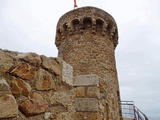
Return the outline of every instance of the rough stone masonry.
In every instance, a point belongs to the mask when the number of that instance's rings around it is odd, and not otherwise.
[[[80,8],[69,12],[62,16],[59,21],[57,27],[56,41],[56,45],[58,48],[59,52],[58,56],[61,58],[73,67],[73,71],[74,81],[79,89],[83,86],[91,86],[85,81],[90,78],[85,78],[87,74],[97,74],[99,81],[99,85],[95,88],[87,88],[87,90],[92,90],[96,92],[97,91],[92,89],[99,89],[100,94],[100,98],[98,98],[98,105],[99,105],[98,109],[92,110],[92,112],[98,111],[96,112],[104,119],[117,120],[121,119],[120,97],[119,92],[119,88],[115,60],[114,51],[118,43],[118,33],[117,26],[114,19],[109,14],[102,10],[97,8],[91,7],[83,7],[85,8]],[[80,99],[77,103],[80,105],[90,103],[94,100],[90,97],[82,97],[80,96],[76,99]],[[83,116],[89,111],[84,109],[79,110],[80,108],[75,111]],[[79,104],[79,101],[84,102],[81,104]],[[77,80],[78,82],[80,84],[77,84]],[[85,100],[88,99],[88,101]]]
[[[47,57],[33,53],[23,53],[4,50],[0,50],[0,119],[3,120],[122,120],[120,102],[119,86],[118,83],[114,52],[118,42],[118,35],[116,23],[110,15],[104,11],[100,9],[92,7],[85,7],[70,11],[61,17],[57,25],[56,42],[59,52],[58,57],[55,58],[51,57]]]

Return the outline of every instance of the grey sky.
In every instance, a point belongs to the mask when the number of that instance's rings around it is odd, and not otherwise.
[[[79,7],[86,6],[95,6],[105,10],[112,15],[115,19],[117,23],[119,30],[119,44],[116,50],[116,55],[117,67],[118,73],[122,100],[133,100],[138,107],[152,120],[160,120],[160,77],[160,57],[159,53],[160,43],[160,0],[77,0],[78,5]],[[73,9],[73,0],[6,0],[0,0],[0,48],[5,49],[13,50],[23,52],[35,52],[39,54],[43,54],[47,56],[57,56],[57,50],[54,44],[55,36],[56,25],[59,18],[61,16],[68,11]]]

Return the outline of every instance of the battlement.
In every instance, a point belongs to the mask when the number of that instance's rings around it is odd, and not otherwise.
[[[114,45],[114,47],[116,47],[118,43],[118,31],[117,26],[113,17],[104,11],[100,9],[93,7],[85,7],[74,10],[73,10],[63,15],[60,19],[57,26],[56,40],[56,44],[58,48],[59,46],[64,39],[68,36],[70,36],[76,34],[81,34],[89,32],[95,35],[106,36],[107,38],[108,39],[112,41]],[[109,39],[108,37],[109,35]]]

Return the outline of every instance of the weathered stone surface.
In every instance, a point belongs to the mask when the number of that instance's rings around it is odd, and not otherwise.
[[[10,87],[4,78],[0,78],[0,94],[4,94],[11,93],[10,88]]]
[[[76,98],[76,104],[75,102],[76,106],[76,111],[81,112],[93,112],[98,111],[98,100],[94,98]]]
[[[57,118],[60,113],[67,112],[67,108],[61,105],[57,106],[56,106],[51,109],[51,114],[52,112],[51,117],[53,119],[57,119]]]
[[[10,54],[5,52],[1,50],[0,51],[0,75],[5,73],[6,72],[14,65],[14,61]]]
[[[74,120],[104,120],[100,117],[102,116],[97,112],[76,112],[74,115]]]
[[[44,115],[44,119],[47,120],[49,120],[51,116],[51,113],[50,112],[46,112]]]
[[[55,83],[54,79],[53,79],[51,74],[46,71],[42,69],[39,69],[38,73],[37,71],[36,84],[36,89],[39,90],[46,90],[55,89],[56,85],[55,87]]]
[[[56,45],[58,49],[58,56],[62,58],[65,62],[69,64],[73,67],[74,85],[77,86],[99,86],[101,92],[101,96],[108,102],[111,109],[110,111],[115,111],[112,116],[120,116],[120,112],[121,110],[120,105],[117,105],[115,110],[112,104],[112,100],[108,97],[110,92],[114,94],[116,104],[120,103],[120,97],[116,94],[119,94],[119,88],[117,76],[115,57],[115,53],[114,51],[118,43],[118,31],[117,26],[112,16],[100,9],[93,7],[82,7],[84,8],[79,8],[69,12],[63,15],[60,19],[57,25],[56,38]],[[99,82],[90,80],[90,77],[83,77],[90,74],[96,74],[99,78]],[[114,117],[113,120],[121,120]],[[110,120],[113,119],[109,117]]]
[[[30,100],[25,100],[20,106],[21,111],[27,116],[36,115],[42,113],[44,113],[48,107],[48,105],[47,101],[43,99],[43,97],[39,94],[35,92],[32,94],[32,96]]]
[[[73,70],[72,66],[71,66],[64,61],[61,63],[63,64],[62,73],[62,80],[68,84],[72,86],[73,84]]]
[[[92,87],[88,87],[87,92],[87,96],[89,97],[93,97],[100,98],[100,89],[96,86]]]
[[[30,65],[27,63],[22,62],[18,64],[14,69],[10,71],[11,74],[21,77],[23,79],[32,80],[34,78],[35,74],[35,68]]]
[[[31,53],[19,53],[16,57],[20,59],[30,63],[36,66],[40,66],[41,64],[41,60],[40,56],[34,53],[30,52]]]
[[[88,116],[87,120],[102,120],[100,113],[92,113],[88,114]]]
[[[66,112],[65,112],[58,114],[58,115],[56,120],[74,120],[72,116],[72,113]]]
[[[86,90],[85,92],[85,87],[76,87],[75,90],[76,97],[85,97],[86,93],[85,94]]]
[[[16,95],[21,95],[28,96],[30,94],[31,90],[31,86],[23,80],[22,80],[18,78],[14,78],[13,76],[12,85],[12,93]]]
[[[15,99],[12,95],[6,94],[7,95],[0,96],[0,119],[5,118],[16,117],[18,114],[18,106]]]
[[[89,74],[91,75],[80,75],[76,77],[74,82],[74,86],[99,86],[99,80],[98,76],[94,74]]]
[[[62,75],[62,65],[60,63],[61,60],[58,58],[51,58],[53,57],[48,58],[44,56],[41,56],[42,60],[42,66],[47,69],[51,72],[57,74],[58,75]]]
[[[73,100],[75,96],[75,95],[74,91],[70,90],[72,91],[63,91],[55,92],[54,94],[50,99],[51,104],[53,105],[60,104],[66,107],[72,104]]]
[[[56,113],[65,112],[67,111],[67,108],[62,105],[57,105],[59,106],[55,106],[51,108],[52,113]]]

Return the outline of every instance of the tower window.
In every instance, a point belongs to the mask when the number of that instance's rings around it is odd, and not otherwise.
[[[101,19],[97,19],[96,21],[96,25],[97,31],[101,31],[103,29],[103,25],[104,23]]]
[[[83,24],[83,28],[86,29],[91,27],[92,25],[92,19],[90,17],[86,17],[85,19],[84,17]]]

